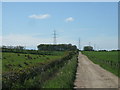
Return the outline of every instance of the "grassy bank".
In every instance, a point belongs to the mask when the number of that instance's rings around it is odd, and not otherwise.
[[[46,81],[42,87],[43,88],[73,88],[73,84],[74,82],[75,76],[77,65],[77,56],[74,56],[73,58],[68,61],[69,62],[65,64],[63,68],[61,68],[54,78],[50,79],[51,80]]]
[[[87,57],[95,63],[98,64],[105,69],[120,77],[119,65],[120,61],[118,59],[118,51],[100,51],[102,52],[98,51],[83,51],[82,53],[86,55],[87,56],[89,56]]]

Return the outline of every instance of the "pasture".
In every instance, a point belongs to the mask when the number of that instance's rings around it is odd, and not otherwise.
[[[2,67],[3,73],[8,71],[12,71],[24,69],[30,66],[34,66],[36,64],[45,64],[49,62],[54,61],[54,60],[62,58],[66,53],[67,52],[54,52],[54,55],[42,55],[28,54],[17,53],[3,52],[2,55]]]
[[[53,86],[55,84],[53,83],[60,83],[58,82],[61,76],[58,77],[58,74],[61,72],[63,72],[62,75],[63,75],[61,79],[63,83],[64,81],[64,79],[70,75],[72,75],[67,79],[68,81],[64,83],[66,86],[66,88],[71,87],[72,89],[72,85],[74,81],[76,67],[77,65],[77,52],[75,51],[51,51],[51,54],[33,54],[22,53],[4,52],[2,54],[2,74],[3,72],[2,79],[2,86],[5,88],[38,88],[51,87],[49,86],[50,82]],[[54,81],[54,77],[55,78],[55,82],[51,82],[49,81]],[[67,71],[69,71],[69,74],[67,74]],[[55,87],[59,87],[59,85],[57,84],[58,86]],[[65,68],[64,71],[63,70],[63,68]],[[65,85],[61,85],[61,87],[63,86]],[[47,53],[47,51],[45,52]],[[50,51],[48,52],[50,53]],[[70,83],[69,81],[70,79]],[[70,63],[72,64],[69,64]],[[64,76],[66,77],[63,77]]]

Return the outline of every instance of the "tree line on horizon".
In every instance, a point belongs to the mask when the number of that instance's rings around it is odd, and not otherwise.
[[[77,50],[77,46],[70,44],[41,44],[37,46],[38,50],[49,51],[72,51]]]
[[[30,50],[25,48],[25,46],[8,46],[2,45],[4,46],[0,47],[0,51],[4,52],[8,52],[23,53],[29,53],[33,54],[38,53],[39,55],[40,51],[71,51],[78,50],[76,45],[68,44],[41,44],[37,46],[38,50]],[[95,51],[92,46],[84,46],[83,50],[81,51]],[[110,50],[113,51],[120,51],[119,49],[117,50]],[[100,51],[109,51],[107,50],[97,50]]]
[[[43,55],[41,54],[46,55],[52,55],[51,51],[76,51],[77,49],[78,48],[74,45],[70,44],[59,44],[55,45],[51,44],[41,44],[37,46],[38,50],[31,50],[27,49],[23,46],[4,46],[0,47],[0,51],[3,52],[10,52],[17,53],[32,54],[40,54]]]

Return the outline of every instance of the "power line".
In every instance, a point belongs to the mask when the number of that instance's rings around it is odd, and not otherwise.
[[[94,44],[94,50],[96,50],[96,44]]]
[[[78,45],[79,51],[81,47],[80,46],[81,42],[80,44],[80,37],[79,40]]]
[[[91,44],[91,42],[89,42],[89,47]]]
[[[56,35],[56,30],[54,30],[53,35],[54,35],[53,38],[53,44],[57,44]]]

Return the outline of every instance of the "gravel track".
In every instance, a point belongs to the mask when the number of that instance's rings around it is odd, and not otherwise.
[[[83,55],[80,51],[78,58],[78,66],[76,75],[76,79],[74,83],[75,87],[73,88],[118,88],[118,77],[113,74],[112,73],[107,71],[99,66],[100,65],[95,64],[86,57],[88,56]]]

